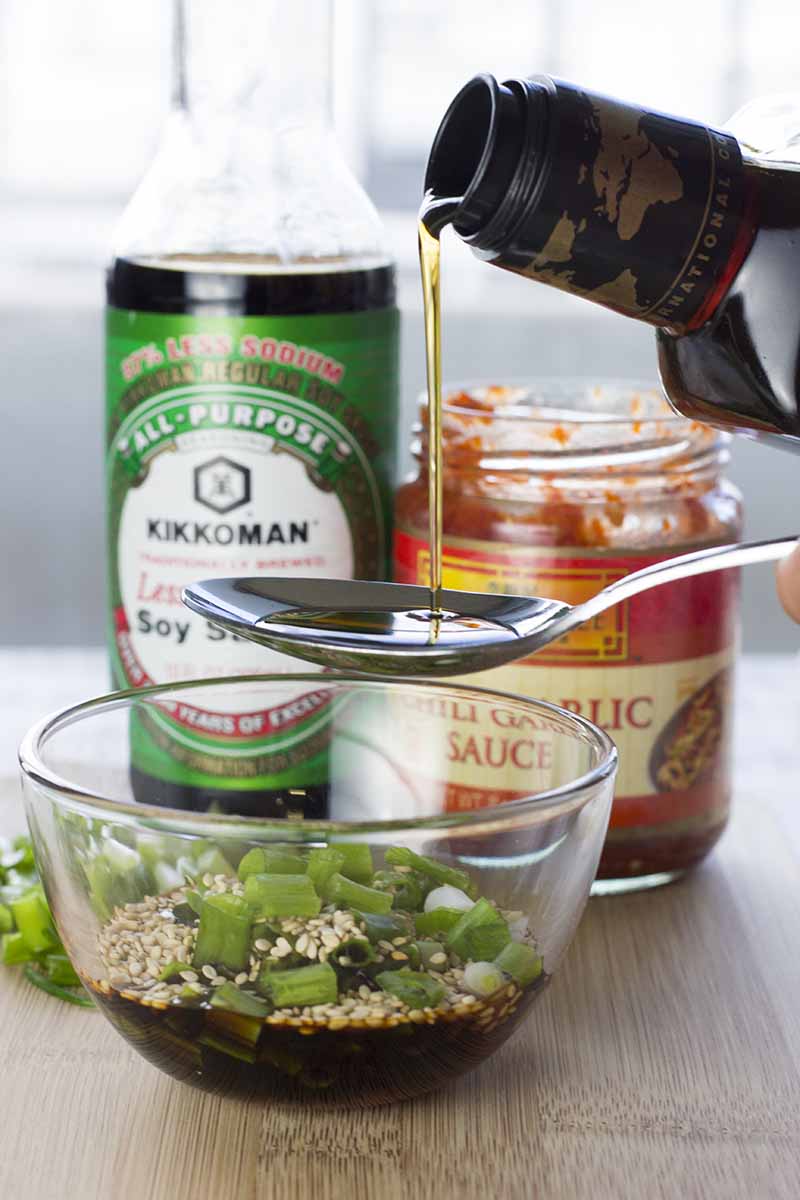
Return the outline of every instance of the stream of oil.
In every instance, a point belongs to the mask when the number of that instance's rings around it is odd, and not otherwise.
[[[441,234],[461,200],[455,199],[436,199],[427,193],[420,210],[418,224],[418,238],[423,300],[428,406],[428,430],[427,449],[429,520],[429,578],[432,642],[438,639],[441,619],[443,500],[441,345],[441,305],[440,272]]]
[[[291,611],[281,606],[274,617],[263,617],[261,626],[280,626],[283,634],[296,642],[304,641],[306,658],[310,647],[315,648],[312,660],[349,666],[349,645],[359,642],[359,669],[380,671],[386,667],[385,652],[388,646],[400,655],[424,644],[450,654],[457,652],[474,662],[484,646],[515,638],[515,632],[506,622],[476,613],[470,616],[443,608],[442,553],[443,514],[440,255],[440,237],[461,202],[461,198],[436,198],[427,194],[419,212],[418,237],[424,311],[428,405],[427,455],[429,502],[429,607],[399,608],[385,602],[376,588],[372,598],[364,594],[364,584],[353,584],[328,605],[320,602],[319,585],[310,581],[311,589],[306,596],[301,579],[293,583]],[[372,664],[364,652],[371,644],[382,652]],[[336,639],[340,636],[349,644],[341,648]]]

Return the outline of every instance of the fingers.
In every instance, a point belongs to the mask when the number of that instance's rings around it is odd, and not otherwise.
[[[800,543],[789,555],[778,563],[777,570],[777,589],[779,598],[786,613],[794,620],[800,623]]]

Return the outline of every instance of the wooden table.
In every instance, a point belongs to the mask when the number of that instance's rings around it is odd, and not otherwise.
[[[800,827],[797,792],[800,758],[800,660],[761,658],[744,663],[740,691],[736,817],[717,852],[691,880],[651,894],[592,900],[561,972],[526,1024],[494,1059],[452,1087],[420,1101],[368,1112],[313,1113],[214,1098],[168,1080],[131,1051],[99,1014],[71,1009],[35,991],[10,970],[0,971],[0,1197],[30,1200],[203,1200],[210,1196],[230,1200],[410,1200],[645,1200],[797,1200],[800,1194]],[[106,683],[99,653],[0,653],[2,824],[8,832],[22,824],[11,754],[16,737],[34,716]]]

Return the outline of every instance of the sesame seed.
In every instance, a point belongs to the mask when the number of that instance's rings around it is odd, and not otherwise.
[[[169,894],[118,907],[99,932],[96,943],[108,978],[90,982],[101,994],[111,992],[155,1010],[180,1006],[189,990],[205,1003],[210,999],[209,988],[220,988],[228,978],[208,963],[195,970],[191,965],[198,929],[175,922],[171,905],[185,900],[188,885]],[[464,991],[464,970],[457,956],[438,950],[427,962],[447,990],[437,1008],[411,1009],[400,999],[378,988],[364,984],[339,994],[335,1003],[278,1010],[264,1020],[275,1026],[293,1026],[306,1036],[323,1027],[332,1030],[393,1028],[399,1025],[463,1021],[489,1033],[515,1012],[524,990],[509,982],[490,1005]],[[292,916],[275,921],[281,935],[257,940],[249,953],[247,969],[234,975],[238,987],[255,984],[264,960],[275,962],[294,952],[324,963],[349,936],[365,936],[367,926],[350,912],[327,904],[318,916],[309,919]],[[374,945],[377,962],[408,963],[410,937],[401,935]],[[213,891],[241,894],[243,889],[239,880],[217,875],[213,879]],[[185,964],[174,984],[158,979],[165,962]],[[346,953],[338,959],[342,966],[352,965]]]

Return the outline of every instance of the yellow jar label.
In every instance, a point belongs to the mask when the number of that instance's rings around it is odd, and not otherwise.
[[[672,583],[617,605],[534,656],[469,677],[469,682],[551,701],[586,717],[610,733],[619,748],[620,764],[611,829],[721,820],[728,806],[731,671],[736,647],[737,583],[734,571],[718,573]],[[443,585],[450,589],[556,597],[574,605],[582,602],[612,582],[664,556],[563,547],[534,548],[449,537],[443,552]],[[427,582],[429,555],[427,540],[400,529],[395,536],[395,578],[401,582]],[[492,790],[492,769],[485,761],[465,764],[464,794],[453,797],[453,807],[475,807],[483,789]]]

